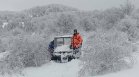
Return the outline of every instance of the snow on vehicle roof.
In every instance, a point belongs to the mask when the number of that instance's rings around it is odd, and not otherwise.
[[[56,47],[55,51],[54,52],[66,51],[64,52],[68,51],[66,52],[71,51],[73,50],[71,50],[69,45],[63,45],[61,46]]]
[[[65,35],[63,36],[55,36],[58,37],[72,37],[72,35]]]

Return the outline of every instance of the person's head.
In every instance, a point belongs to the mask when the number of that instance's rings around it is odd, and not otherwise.
[[[78,33],[77,29],[74,29],[74,34],[77,34]]]

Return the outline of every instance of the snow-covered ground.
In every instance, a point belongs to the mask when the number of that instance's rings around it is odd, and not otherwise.
[[[51,62],[47,64],[42,66],[43,67],[33,68],[28,68],[24,70],[24,76],[22,77],[78,77],[78,71],[79,71],[81,66],[80,65],[81,62],[78,60],[72,60],[71,62],[65,63],[58,63],[51,61]]]
[[[37,67],[35,68],[33,67],[24,69],[23,71],[23,75],[22,76],[20,75],[14,75],[12,76],[8,75],[4,76],[0,76],[1,77],[78,77],[78,71],[80,70],[81,64],[80,66],[81,61],[79,60],[72,60],[71,62],[65,63],[58,63],[51,61],[50,63],[46,64],[41,67]]]

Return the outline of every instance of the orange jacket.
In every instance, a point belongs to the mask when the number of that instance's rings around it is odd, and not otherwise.
[[[72,48],[76,48],[80,47],[81,43],[82,45],[83,40],[79,33],[75,34],[77,35],[73,35],[71,43],[72,47]]]

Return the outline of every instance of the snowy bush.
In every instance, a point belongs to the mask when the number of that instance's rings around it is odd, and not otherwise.
[[[128,39],[131,41],[137,41],[139,39],[139,35],[138,31],[139,31],[138,25],[138,21],[130,16],[127,16],[119,22],[118,23],[117,25],[117,29],[124,32],[128,34]]]
[[[86,16],[82,17],[82,18],[80,22],[80,24],[83,29],[83,30],[88,31],[95,31],[97,26],[98,26],[98,25],[97,21],[98,22],[97,18],[94,18],[94,19],[90,17],[90,15],[87,16],[85,17]]]
[[[132,47],[132,45],[128,41],[127,37],[125,33],[119,32],[115,30],[110,31],[106,32],[99,31],[92,34],[91,35],[88,39],[86,43],[85,44],[84,51],[84,55],[82,59],[83,63],[83,67],[80,72],[81,74],[81,76],[88,75],[86,74],[97,75],[103,74],[105,73],[117,71],[127,67],[131,65],[130,64],[128,65],[124,59],[125,58],[127,57],[128,58],[133,50]],[[132,66],[132,63],[131,64]]]
[[[129,15],[134,11],[135,7],[132,3],[131,1],[127,0],[125,4],[123,5],[121,5],[121,10],[125,15]]]
[[[70,33],[72,29],[73,30],[75,27],[75,19],[73,15],[63,14],[62,13],[58,19],[57,24],[57,25],[60,29],[61,32],[66,33]]]
[[[8,57],[7,55],[6,58],[3,59],[1,63],[0,61],[0,70],[1,68],[0,73],[2,74],[6,73],[10,74],[15,73],[17,72],[18,74],[21,70],[22,69],[26,67],[32,67],[41,66],[41,65],[49,62],[50,60],[50,56],[48,50],[47,52],[47,47],[48,47],[46,39],[41,36],[37,35],[33,35],[35,36],[25,36],[22,38],[14,38],[12,43],[9,47],[9,51],[10,50]]]
[[[5,46],[0,39],[0,53],[5,52],[5,50],[4,46]]]

